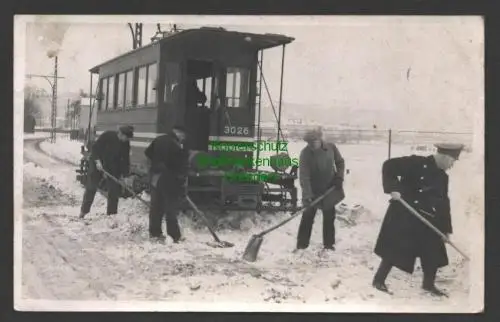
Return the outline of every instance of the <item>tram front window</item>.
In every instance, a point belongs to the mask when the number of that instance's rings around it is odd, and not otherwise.
[[[229,108],[244,108],[248,106],[248,102],[250,86],[249,87],[250,79],[250,72],[247,68],[233,67],[227,68],[226,81],[226,106]]]

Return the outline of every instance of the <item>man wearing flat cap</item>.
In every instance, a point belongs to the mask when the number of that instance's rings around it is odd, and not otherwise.
[[[166,219],[167,233],[172,239],[174,243],[178,243],[183,240],[177,218],[180,211],[180,207],[187,194],[187,185],[189,165],[189,151],[186,146],[186,132],[184,127],[180,126],[175,126],[169,133],[155,138],[145,150],[145,154],[148,159],[149,163],[151,194],[151,203],[149,221],[149,235],[152,240],[162,242],[166,239],[162,230],[163,219]]]
[[[91,147],[89,167],[85,191],[81,207],[80,218],[84,218],[87,213],[89,213],[99,184],[104,175],[102,170],[104,170],[116,178],[119,179],[129,176],[130,160],[130,140],[133,136],[134,130],[133,126],[129,125],[123,125],[116,131],[110,130],[102,133]],[[121,190],[120,185],[111,179],[105,176],[107,191],[107,215],[113,215],[117,214],[118,202]]]
[[[462,144],[436,144],[437,151],[434,155],[426,156],[413,155],[390,159],[384,162],[382,169],[383,192],[391,195],[391,200],[381,227],[374,251],[382,260],[373,280],[373,286],[377,289],[384,292],[390,292],[385,284],[385,280],[393,266],[409,274],[413,274],[416,258],[419,257],[424,275],[423,279],[422,288],[435,296],[447,296],[446,293],[436,288],[435,281],[437,270],[449,264],[445,244],[441,237],[406,209],[398,200],[403,199],[434,226],[447,236],[452,233],[452,226],[448,193],[448,177],[446,170],[450,169],[458,158],[463,148]]]
[[[308,206],[313,200],[321,196],[330,188],[334,186],[337,188],[328,194],[316,205],[308,208],[304,212],[299,227],[297,242],[297,250],[308,248],[310,240],[315,215],[318,208],[321,208],[323,215],[323,245],[326,250],[334,250],[335,240],[335,227],[334,223],[336,215],[335,206],[339,202],[344,198],[343,183],[345,164],[343,157],[335,144],[324,141],[321,129],[316,129],[307,132],[303,139],[307,142],[307,146],[301,151],[299,162],[299,180],[302,190],[302,201],[304,206]]]

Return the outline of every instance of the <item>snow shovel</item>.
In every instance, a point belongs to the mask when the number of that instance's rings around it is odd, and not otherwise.
[[[324,197],[335,189],[335,186],[333,186],[307,206],[299,209],[292,213],[290,217],[270,228],[261,232],[261,233],[253,235],[248,243],[243,255],[243,259],[250,262],[255,262],[261,245],[263,241],[263,236],[273,231],[287,223],[295,218],[307,209],[312,207],[321,201]],[[344,197],[343,190],[340,190],[339,199],[335,204],[341,201]]]
[[[203,214],[189,197],[190,196],[186,196],[186,199],[190,205],[197,214],[202,219],[212,235],[215,241],[214,243],[206,243],[210,246],[216,248],[229,248],[234,246],[234,244],[226,241],[221,241],[215,232],[212,228],[208,220],[204,214]]]
[[[449,244],[458,252],[465,258],[465,260],[469,261],[469,257],[463,252],[455,245],[451,242],[449,238],[433,225],[426,219],[420,214],[403,199],[399,197],[398,201],[414,215],[426,225],[439,235],[445,242]]]
[[[234,247],[234,244],[226,241],[221,241],[211,227],[206,217],[197,207],[187,195],[186,198],[188,202],[189,202],[191,206],[199,216],[203,219],[205,224],[211,233],[215,240],[215,244],[211,242],[209,245],[213,247],[224,248]],[[121,181],[116,178],[107,172],[103,168],[102,172],[107,176],[130,192],[133,196],[135,198],[143,202],[146,206],[151,207],[150,203],[146,201],[136,194],[126,185]]]
[[[108,177],[118,184],[124,188],[130,193],[131,193],[133,198],[135,198],[139,200],[149,208],[151,207],[151,204],[145,200],[140,197],[139,195],[134,193],[131,188],[126,185],[126,184],[119,180],[103,169],[101,171]]]

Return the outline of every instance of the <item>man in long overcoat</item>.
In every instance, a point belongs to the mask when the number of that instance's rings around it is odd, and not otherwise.
[[[335,208],[336,204],[344,198],[343,183],[344,178],[345,162],[340,152],[335,144],[323,141],[321,129],[308,131],[305,135],[303,140],[307,142],[307,146],[301,151],[299,161],[299,180],[302,190],[302,197],[303,205],[307,206],[315,199],[319,197],[333,186],[337,187],[331,192],[319,203],[305,210],[302,216],[299,228],[297,240],[297,249],[305,249],[309,246],[314,218],[318,208],[321,208],[323,215],[323,245],[326,250],[334,250],[335,240],[335,227],[334,223],[336,214]]]
[[[164,241],[165,237],[162,231],[162,226],[163,218],[166,217],[167,227],[167,234],[177,243],[182,240],[180,229],[177,218],[179,213],[180,206],[187,194],[187,180],[189,164],[189,156],[187,148],[185,146],[185,139],[186,135],[183,127],[177,126],[169,133],[155,138],[150,145],[146,148],[145,153],[150,163],[151,202],[149,222],[149,230],[150,238],[160,241]]]
[[[437,153],[429,156],[418,156],[414,155],[390,159],[384,162],[382,169],[383,189],[385,193],[390,194],[392,198],[381,227],[374,252],[383,259],[374,277],[373,286],[379,290],[389,292],[385,280],[391,269],[394,266],[409,274],[413,274],[416,258],[419,257],[424,275],[422,288],[434,295],[447,296],[444,292],[436,288],[434,283],[438,268],[448,265],[448,260],[446,248],[442,238],[406,209],[397,199],[403,199],[426,219],[444,234],[448,235],[452,233],[452,227],[450,211],[450,201],[448,195],[448,176],[445,171],[451,168],[460,155],[463,145],[457,144],[437,144]]]
[[[113,176],[118,179],[128,176],[130,169],[130,144],[129,140],[133,137],[134,128],[130,125],[119,126],[118,131],[106,131],[100,135],[98,139],[92,145],[89,160],[89,168],[85,191],[81,207],[80,218],[83,218],[89,212],[93,202],[100,182],[103,178],[103,174],[102,170],[104,170]],[[113,215],[117,213],[118,202],[121,189],[120,185],[111,179],[105,177],[107,188],[107,215]]]

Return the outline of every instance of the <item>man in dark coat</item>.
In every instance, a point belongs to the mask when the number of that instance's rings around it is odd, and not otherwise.
[[[306,249],[309,245],[314,218],[319,206],[322,210],[323,216],[323,244],[325,249],[330,250],[334,250],[335,238],[335,228],[334,224],[336,213],[335,208],[336,204],[344,198],[343,184],[345,165],[344,159],[335,144],[322,141],[322,131],[319,129],[310,131],[305,134],[304,139],[308,144],[300,153],[299,166],[299,179],[302,190],[302,198],[304,206],[306,206],[326,192],[331,186],[337,187],[330,193],[318,204],[304,211],[299,228],[297,240],[297,249]]]
[[[447,296],[444,292],[436,288],[434,284],[438,268],[448,265],[448,259],[445,244],[439,235],[428,227],[401,204],[398,200],[402,198],[445,235],[452,234],[452,228],[450,210],[450,201],[448,195],[448,176],[445,171],[451,168],[460,155],[463,145],[451,144],[437,144],[437,154],[425,157],[414,155],[390,159],[384,162],[382,170],[384,192],[391,195],[391,200],[381,227],[375,248],[375,253],[382,258],[380,266],[374,277],[373,286],[379,290],[389,292],[385,280],[391,269],[394,266],[409,274],[413,273],[415,261],[419,256],[424,275],[422,288],[434,295]]]
[[[167,234],[177,243],[182,240],[177,218],[179,211],[179,207],[185,198],[187,193],[187,181],[189,156],[188,151],[185,146],[185,132],[184,128],[179,126],[174,128],[170,133],[155,138],[150,145],[146,148],[145,153],[150,163],[151,203],[149,222],[149,233],[151,238],[160,241],[164,241],[165,237],[162,231],[162,226],[163,218],[166,217],[167,225]]]
[[[85,191],[81,208],[80,217],[81,219],[89,212],[95,196],[99,184],[104,175],[102,171],[103,169],[117,179],[128,176],[130,164],[130,145],[129,140],[133,137],[134,127],[129,125],[120,126],[118,131],[104,131],[91,147],[91,151],[89,159],[89,168]],[[117,213],[118,202],[121,188],[118,184],[111,179],[105,177],[107,186],[107,215],[113,215]]]

